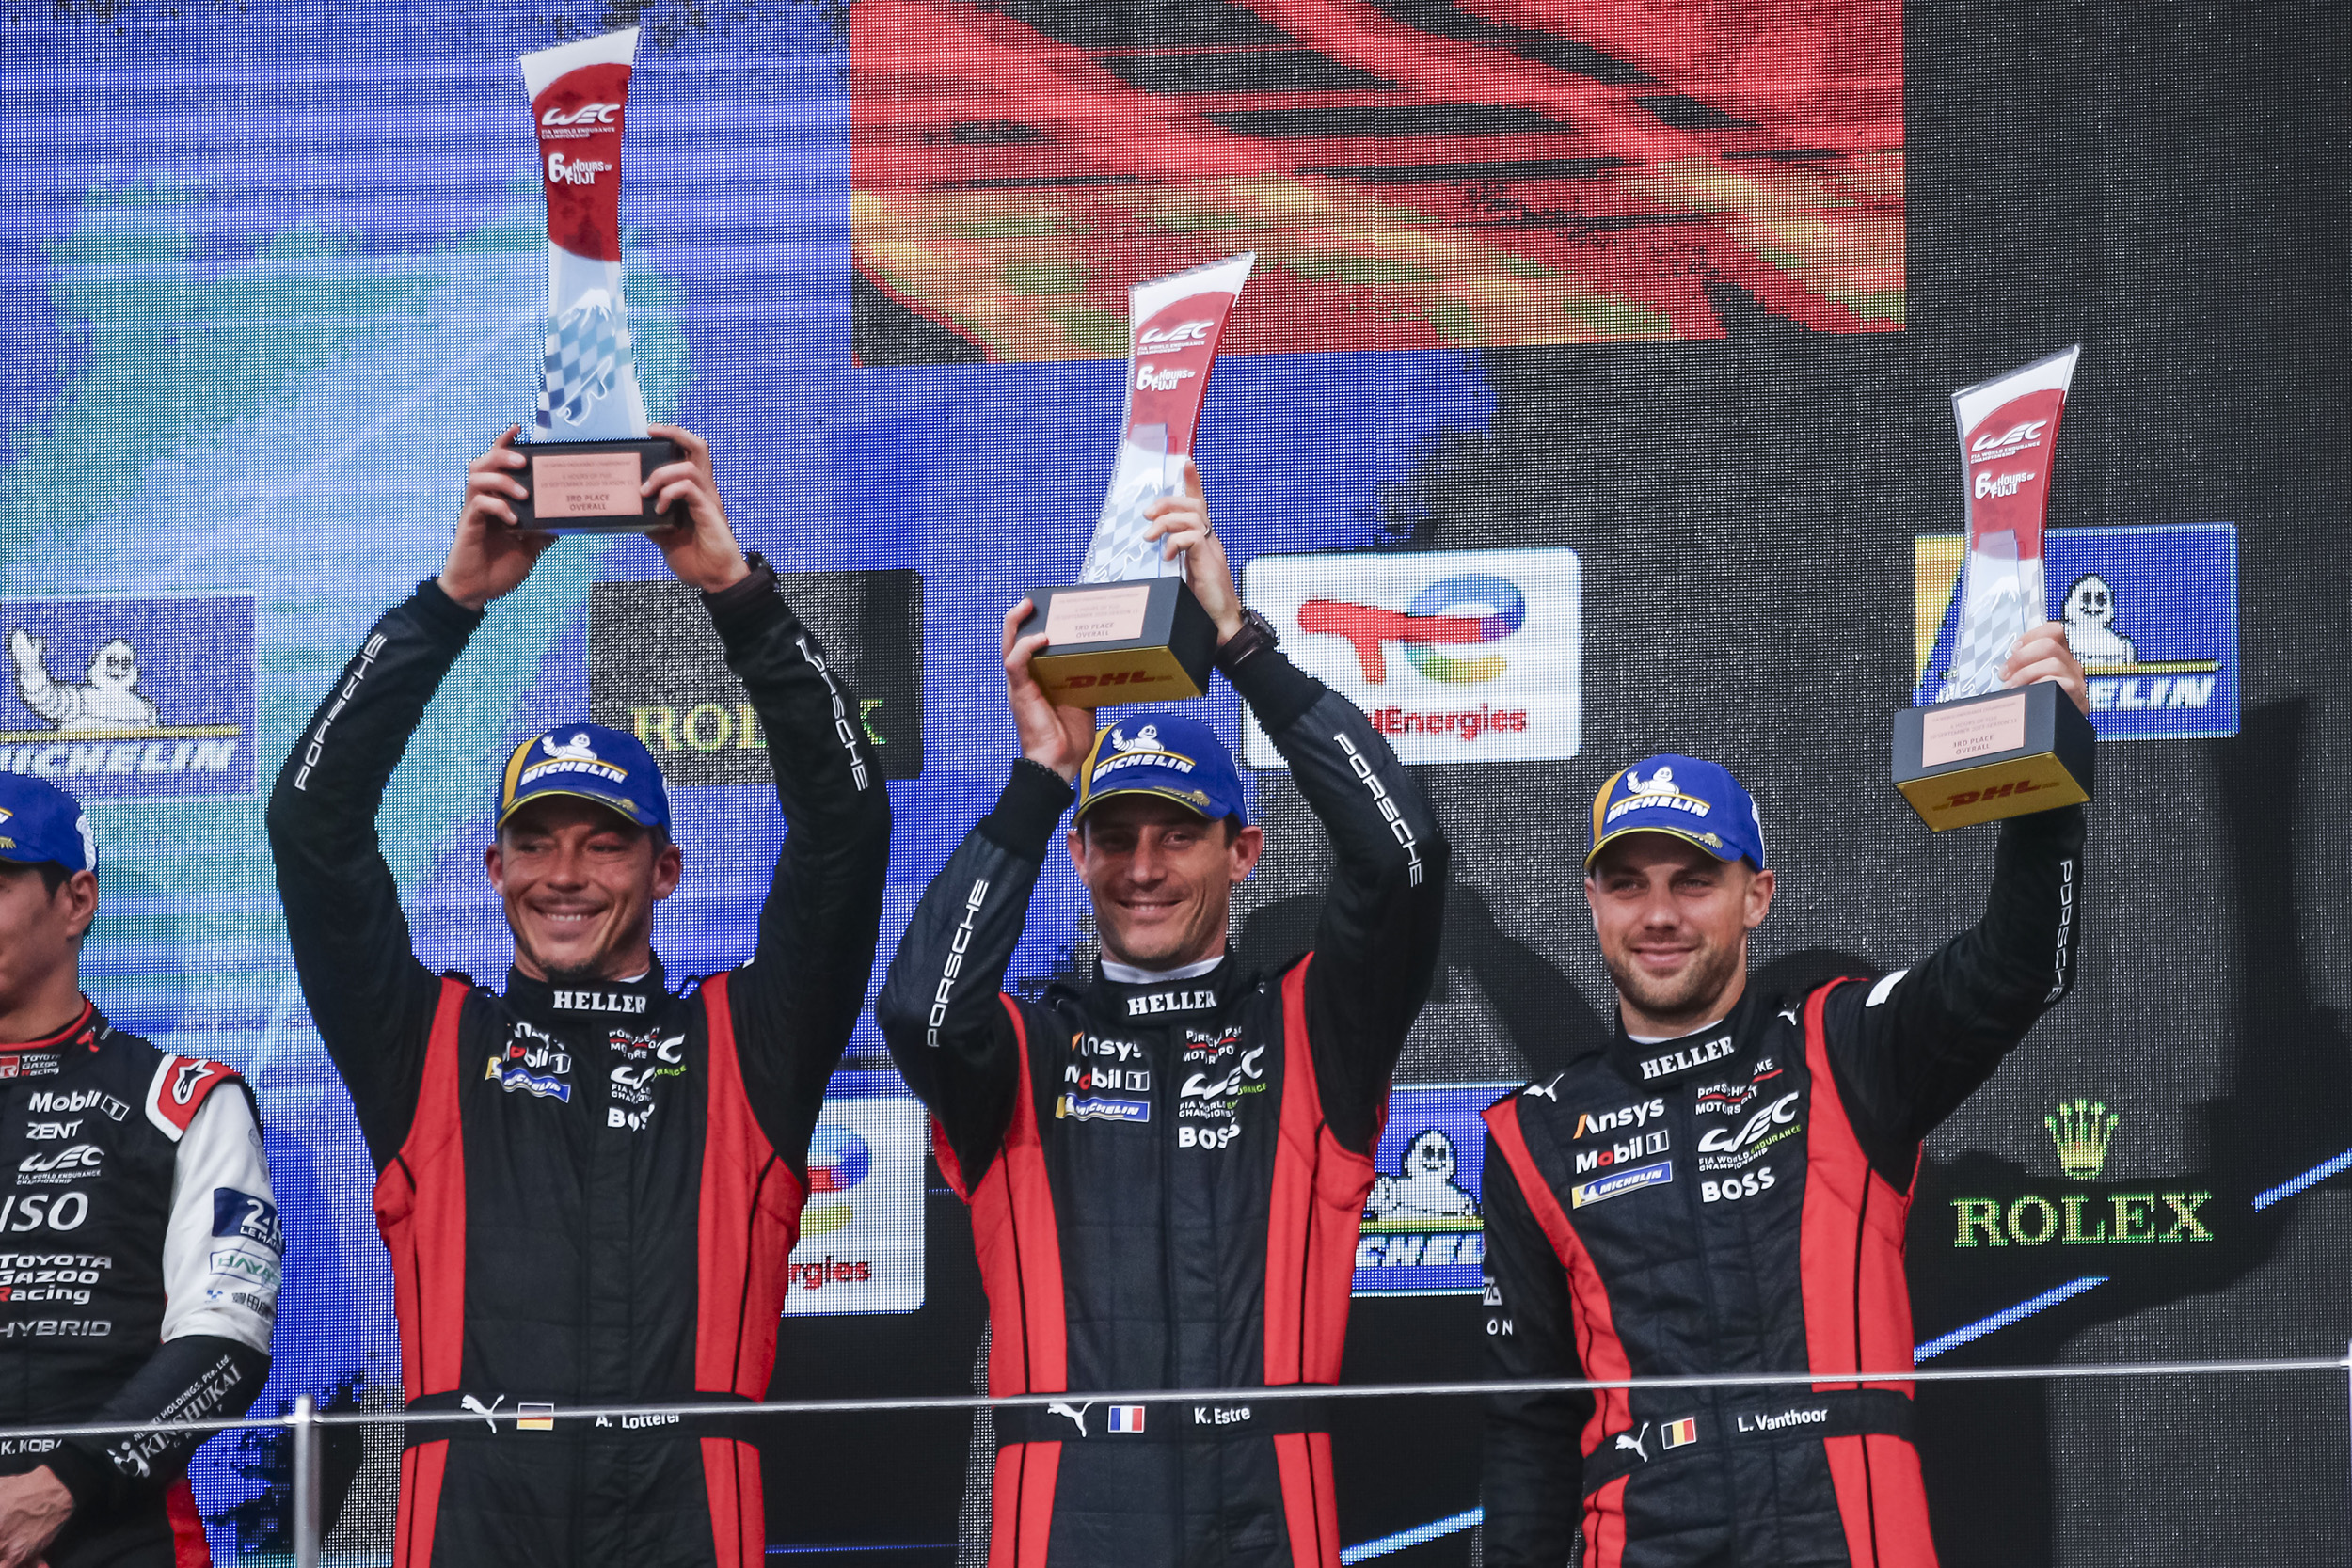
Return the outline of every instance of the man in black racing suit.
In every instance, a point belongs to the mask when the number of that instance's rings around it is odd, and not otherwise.
[[[1144,1568],[1207,1562],[1336,1568],[1339,1556],[1327,1433],[1308,1401],[1251,1401],[1251,1387],[1337,1380],[1357,1240],[1391,1071],[1429,988],[1438,949],[1449,849],[1420,789],[1359,711],[1287,660],[1262,617],[1245,617],[1193,473],[1184,495],[1155,503],[1153,531],[1190,557],[1190,582],[1219,630],[1219,666],[1252,708],[1330,836],[1334,867],[1312,951],[1274,973],[1242,973],[1227,948],[1229,897],[1261,851],[1229,753],[1207,725],[1164,711],[1139,713],[1096,733],[1090,712],[1049,704],[1028,668],[1043,636],[1015,640],[1025,600],[1004,622],[1007,683],[1024,750],[1000,798],[931,882],[891,966],[877,1014],[900,1071],[934,1115],[934,1149],[945,1177],[969,1206],[991,1312],[991,1393],[1070,1393],[1048,1410],[999,1411],[990,1568],[1118,1562]],[[999,992],[1073,777],[1080,784],[1068,847],[1091,896],[1103,950],[1097,975],[1030,1004]],[[1213,1403],[1104,1404],[1099,1392],[1200,1387],[1232,1391]]]
[[[195,1568],[211,1560],[184,1467],[206,1436],[171,1423],[244,1416],[267,1378],[283,1243],[251,1091],[223,1064],[168,1053],[111,1025],[80,990],[78,953],[99,906],[95,841],[73,798],[38,779],[0,773],[0,1168],[10,1175],[0,1199],[0,1425],[155,1422],[131,1435],[12,1438],[0,1445],[0,1566],[43,1562],[55,1568]]]
[[[1586,890],[1620,1006],[1614,1041],[1491,1107],[1485,1179],[1487,1343],[1499,1376],[1597,1379],[1740,1372],[1817,1374],[1812,1386],[1530,1395],[1492,1402],[1483,1468],[1484,1559],[1490,1568],[1559,1568],[1581,1538],[1584,1568],[1687,1568],[1756,1562],[1785,1568],[1932,1568],[1935,1559],[1912,1425],[1911,1385],[1851,1382],[1851,1374],[1909,1370],[1914,1345],[1903,1257],[1905,1221],[1924,1140],[2074,985],[2087,814],[2075,805],[2004,821],[1982,918],[1906,972],[1791,994],[1762,995],[1746,984],[1746,937],[1766,916],[1773,887],[1753,803],[1726,770],[1685,757],[1661,755],[1614,775],[1596,800]],[[2022,638],[2005,673],[2011,686],[2050,678],[2088,710],[2083,676],[2055,624]]]
[[[664,425],[690,455],[650,475],[645,487],[690,520],[651,535],[679,579],[695,586],[763,727],[787,834],[758,924],[755,961],[673,994],[651,947],[651,905],[675,888],[682,866],[658,768],[635,737],[591,724],[562,724],[514,748],[498,786],[497,834],[485,858],[516,942],[504,994],[420,964],[374,824],[394,765],[489,602],[518,585],[552,537],[512,528],[521,459],[507,435],[473,465],[456,538],[444,571],[380,620],[286,760],[267,816],[297,968],[318,1029],[348,1087],[379,1177],[374,1209],[392,1258],[408,1408],[478,1413],[479,1422],[410,1426],[402,1465],[397,1564],[757,1565],[765,1557],[759,1453],[732,1421],[549,1421],[545,1406],[764,1397],[823,1091],[859,1011],[873,958],[890,830],[889,803],[847,693],[758,558],[744,559],[728,529],[701,440]]]

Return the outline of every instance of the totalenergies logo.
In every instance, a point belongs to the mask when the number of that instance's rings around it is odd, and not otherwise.
[[[820,1122],[814,1131],[808,1154],[809,1199],[803,1212],[801,1230],[803,1237],[830,1234],[848,1226],[854,1209],[847,1195],[866,1180],[874,1163],[870,1146],[857,1132],[834,1124]]]
[[[1370,685],[1386,683],[1385,643],[1398,642],[1409,665],[1428,679],[1453,684],[1470,684],[1496,679],[1505,672],[1508,661],[1500,655],[1460,658],[1437,651],[1495,642],[1518,630],[1527,618],[1527,603],[1521,591],[1508,579],[1488,574],[1462,574],[1447,578],[1420,592],[1405,611],[1327,599],[1309,599],[1299,607],[1296,619],[1305,633],[1343,637],[1353,647],[1363,676]]]

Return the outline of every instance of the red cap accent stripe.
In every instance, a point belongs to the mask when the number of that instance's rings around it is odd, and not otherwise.
[[[1483,1115],[1517,1179],[1530,1208],[1565,1270],[1571,1292],[1580,1360],[1587,1376],[1600,1381],[1633,1376],[1625,1346],[1613,1323],[1613,1311],[1597,1266],[1535,1162],[1519,1123],[1519,1100],[1515,1096],[1488,1108]],[[1629,1398],[1623,1389],[1597,1391],[1593,1415],[1582,1433],[1581,1447],[1587,1456],[1597,1450],[1606,1436],[1631,1429]]]

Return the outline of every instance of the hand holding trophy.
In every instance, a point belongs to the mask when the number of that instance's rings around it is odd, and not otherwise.
[[[2081,349],[2077,345],[1954,394],[1968,527],[1955,651],[1933,705],[1898,710],[1893,736],[1893,775],[1898,787],[1932,831],[2028,814],[2091,799],[2097,737],[2089,720],[2086,682],[2058,626],[2049,620],[2042,549],[2054,449],[2064,398]]]
[[[625,295],[618,214],[624,114],[638,29],[629,28],[521,55],[519,60],[534,119],[548,226],[548,301],[537,403],[531,440],[513,450],[523,458],[512,508],[518,528],[554,532],[644,531],[681,522],[642,491],[646,477],[685,455],[674,440],[653,436],[635,369]]]
[[[1186,584],[1185,544],[1168,545],[1177,532],[1208,537],[1205,507],[1189,456],[1216,346],[1256,257],[1245,251],[1213,263],[1133,286],[1125,413],[1118,462],[1077,586],[1034,589],[1021,637],[1045,636],[1027,663],[1032,679],[1056,701],[1086,706],[1202,696],[1220,631],[1203,601]],[[1198,509],[1199,528],[1188,531],[1168,521],[1171,507]]]

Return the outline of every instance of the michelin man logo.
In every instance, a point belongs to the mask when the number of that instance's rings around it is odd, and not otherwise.
[[[1671,767],[1661,764],[1646,781],[1637,773],[1628,772],[1627,787],[1631,793],[1645,795],[1672,795],[1680,793],[1675,783]]]
[[[140,674],[135,648],[127,640],[116,637],[100,647],[87,663],[83,685],[56,682],[46,667],[47,642],[19,627],[11,632],[8,644],[20,697],[25,707],[56,729],[82,732],[145,732],[161,727],[161,714],[155,704],[136,689]]]
[[[1109,736],[1112,746],[1121,753],[1160,750],[1159,734],[1155,723],[1146,723],[1137,730],[1133,740],[1127,739],[1120,730],[1114,729]]]
[[[2106,579],[2093,572],[2078,578],[2069,589],[2061,610],[2070,650],[2084,665],[2136,663],[2136,643],[2114,628],[2118,609],[2112,589]]]
[[[560,760],[594,762],[599,761],[586,733],[575,733],[571,740],[559,747],[552,736],[542,737],[541,746],[548,757]]]
[[[1474,1197],[1454,1182],[1458,1161],[1451,1138],[1442,1130],[1428,1129],[1414,1138],[1400,1164],[1400,1175],[1378,1175],[1368,1200],[1368,1212],[1379,1219],[1446,1218],[1474,1216],[1479,1212]]]

